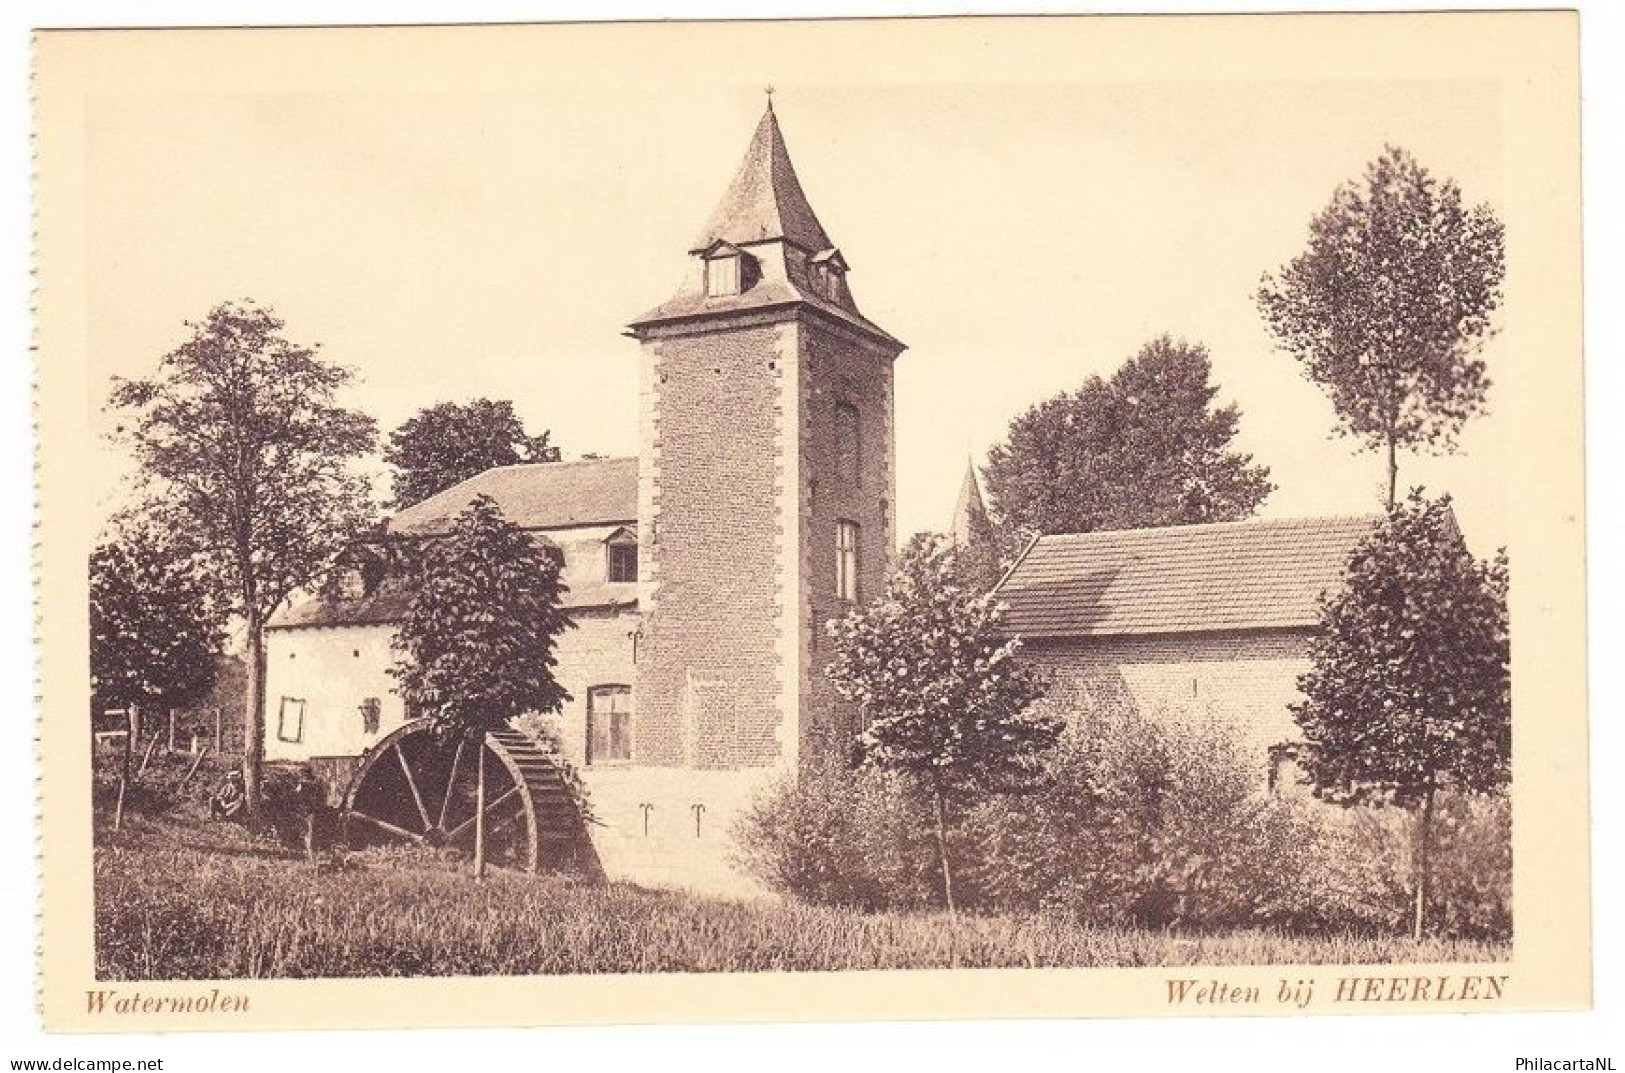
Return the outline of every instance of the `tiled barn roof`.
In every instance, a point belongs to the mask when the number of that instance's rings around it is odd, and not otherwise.
[[[519,465],[493,468],[400,512],[385,524],[390,537],[429,537],[447,532],[453,519],[479,494],[491,495],[509,521],[528,530],[551,530],[550,544],[597,544],[622,525],[637,526],[637,460],[633,457]],[[401,620],[411,596],[396,578],[384,581],[372,595],[355,597],[312,597],[278,612],[269,624],[270,628],[381,625]],[[636,584],[577,579],[561,601],[566,609],[630,607],[636,604]]]
[[[611,523],[634,523],[637,517],[637,458],[617,458],[516,465],[490,469],[398,513],[387,524],[388,533],[397,536],[426,536],[446,531],[452,520],[479,494],[491,495],[509,521],[526,529],[551,529]]]
[[[1091,637],[1309,627],[1317,623],[1320,595],[1340,584],[1343,570],[1356,546],[1379,523],[1376,515],[1224,523],[1042,536],[1020,557],[997,588],[1009,633],[1030,637]]]

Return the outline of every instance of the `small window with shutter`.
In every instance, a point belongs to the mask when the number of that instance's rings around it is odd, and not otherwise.
[[[636,537],[623,528],[606,541],[606,580],[612,583],[635,583],[638,579],[638,546]]]
[[[281,700],[279,708],[277,735],[280,742],[297,743],[303,740],[304,723],[306,702],[302,699],[284,696]]]

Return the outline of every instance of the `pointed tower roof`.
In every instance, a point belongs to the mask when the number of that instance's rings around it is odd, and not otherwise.
[[[791,162],[771,101],[760,120],[735,177],[688,252],[691,260],[689,273],[675,296],[629,322],[629,334],[641,337],[652,331],[685,330],[691,325],[744,315],[761,317],[813,314],[855,331],[883,348],[900,354],[905,345],[861,314],[847,278],[850,267],[813,212]],[[712,263],[735,258],[737,268],[715,277],[722,282],[712,286]]]
[[[979,532],[985,532],[988,525],[988,518],[973,463],[967,458],[967,466],[949,529],[949,534],[955,545],[968,546],[973,542]]]
[[[816,254],[833,246],[810,205],[791,162],[770,100],[732,182],[690,250],[697,253],[721,239],[735,244],[781,239]]]

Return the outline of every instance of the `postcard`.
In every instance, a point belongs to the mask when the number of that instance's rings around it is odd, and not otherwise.
[[[1577,16],[1566,11],[1420,14],[926,19],[38,31],[35,44],[42,1015],[48,1029],[107,1031],[946,1017],[1302,1015],[1574,1009],[1590,1006]]]

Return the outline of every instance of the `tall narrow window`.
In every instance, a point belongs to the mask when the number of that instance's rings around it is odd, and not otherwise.
[[[306,700],[283,696],[280,701],[277,735],[280,741],[292,743],[301,742],[303,737],[305,706]]]
[[[836,440],[836,458],[841,479],[849,484],[855,485],[861,483],[861,453],[859,413],[856,407],[848,403],[838,403],[835,408]]]
[[[632,739],[631,687],[617,685],[591,687],[588,693],[586,747],[586,765],[626,764],[631,761]]]
[[[836,584],[837,596],[842,600],[856,602],[859,598],[858,572],[859,568],[858,548],[859,540],[859,526],[853,521],[843,519],[836,522]]]

